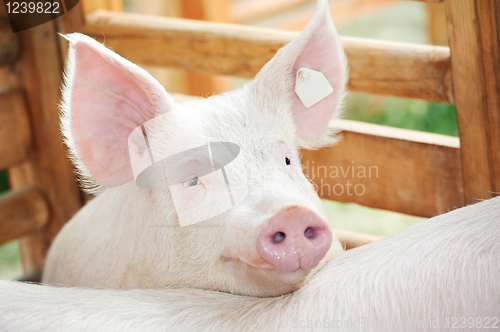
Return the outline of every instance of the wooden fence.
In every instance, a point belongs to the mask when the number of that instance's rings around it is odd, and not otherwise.
[[[500,115],[499,86],[500,64],[499,42],[500,3],[494,0],[427,0],[445,7],[450,47],[416,45],[343,37],[342,41],[348,58],[350,70],[349,90],[359,92],[419,99],[456,105],[459,138],[343,120],[331,124],[342,127],[343,139],[338,145],[316,151],[302,151],[303,164],[329,166],[376,166],[378,170],[377,176],[357,179],[366,189],[366,195],[323,193],[325,198],[426,217],[430,217],[476,201],[494,196],[500,189]],[[140,65],[182,68],[192,73],[225,75],[252,78],[277,50],[296,36],[296,32],[233,24],[140,15],[124,13],[121,1],[86,0],[59,19],[13,35],[4,21],[0,26],[0,168],[7,168],[12,191],[0,200],[0,244],[16,237],[20,239],[23,266],[26,272],[40,270],[51,241],[63,225],[84,203],[60,138],[58,110],[61,76],[67,45],[55,32],[83,32],[107,44],[119,54]],[[254,12],[244,10],[233,7],[233,21],[246,22],[259,16]],[[342,180],[318,177],[313,179],[320,188],[332,188]],[[272,12],[277,4],[289,6],[308,2],[304,0],[281,0],[269,3],[266,13]],[[192,3],[207,7],[207,0],[185,0]],[[367,241],[353,238],[353,246]]]

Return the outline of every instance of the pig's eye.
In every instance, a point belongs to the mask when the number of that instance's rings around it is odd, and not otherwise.
[[[291,161],[289,157],[285,157],[285,161],[286,165],[290,165],[291,163]]]
[[[190,180],[185,182],[185,186],[189,187],[196,186],[199,182],[199,181],[198,177],[195,177],[191,179]]]

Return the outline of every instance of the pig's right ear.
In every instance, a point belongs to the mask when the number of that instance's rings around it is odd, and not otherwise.
[[[280,105],[281,109],[287,107],[293,121],[298,145],[302,147],[313,148],[330,144],[334,139],[331,135],[335,131],[328,127],[330,119],[340,113],[344,96],[347,79],[347,64],[340,38],[333,24],[327,0],[318,0],[314,15],[304,29],[297,37],[279,51],[261,70],[249,85],[250,90],[255,99],[261,102],[261,108],[269,111],[276,112],[276,105]]]
[[[100,187],[113,187],[127,182],[133,179],[128,143],[130,133],[136,128],[155,116],[162,114],[172,109],[175,103],[162,87],[149,73],[121,57],[93,39],[81,34],[71,34],[64,36],[70,43],[70,47],[63,89],[62,114],[62,129],[74,163],[78,170],[82,186],[90,192],[97,192]]]

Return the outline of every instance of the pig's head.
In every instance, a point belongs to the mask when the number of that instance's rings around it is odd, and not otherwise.
[[[296,290],[329,259],[342,252],[342,247],[328,225],[319,199],[311,183],[302,173],[298,148],[317,148],[334,142],[327,123],[340,109],[346,82],[346,62],[339,38],[331,21],[327,1],[318,1],[318,7],[312,19],[303,31],[265,66],[251,83],[239,90],[197,101],[178,103],[146,72],[90,38],[79,34],[67,35],[71,45],[63,98],[63,131],[84,187],[91,192],[103,191],[121,197],[124,205],[147,201],[146,207],[136,209],[140,215],[117,215],[125,227],[131,228],[135,241],[130,241],[135,253],[128,263],[120,287],[194,287],[257,296],[274,296]],[[323,74],[334,91],[307,108],[295,92],[296,79],[307,80],[309,76],[296,73],[303,67]],[[155,161],[158,167],[148,182],[153,188],[139,188],[134,180],[141,171],[141,158]],[[164,164],[152,156],[171,156],[180,154],[168,172],[174,171],[175,183],[170,182]],[[210,142],[213,160],[205,160],[202,154],[185,153]],[[196,222],[181,228],[180,215]],[[217,166],[216,154],[229,155],[224,163]],[[213,143],[223,143],[220,152]],[[212,166],[213,172],[200,171]]]

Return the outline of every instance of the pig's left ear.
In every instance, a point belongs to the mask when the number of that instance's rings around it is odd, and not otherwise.
[[[62,115],[61,119],[63,132],[71,157],[77,168],[83,187],[93,194],[104,188],[114,187],[130,181],[134,178],[131,152],[136,157],[143,154],[146,149],[145,141],[130,135],[135,129],[156,116],[167,113],[175,108],[175,103],[165,90],[149,73],[128,61],[90,37],[77,33],[64,36],[70,44],[63,88]]]
[[[256,98],[264,98],[263,105],[274,105],[278,102],[284,105],[290,105],[291,111],[295,125],[299,145],[305,147],[318,147],[329,141],[325,139],[328,132],[328,123],[332,116],[337,116],[341,109],[347,78],[347,65],[344,52],[337,32],[332,22],[327,0],[318,0],[316,10],[312,18],[301,33],[294,40],[278,51],[271,61],[266,64],[249,86],[250,90]]]

